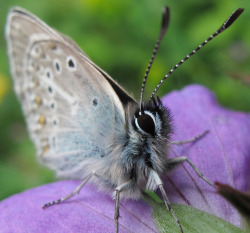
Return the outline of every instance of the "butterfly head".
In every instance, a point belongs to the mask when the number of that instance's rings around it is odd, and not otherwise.
[[[125,161],[121,166],[124,171],[129,171],[138,183],[147,180],[150,170],[152,169],[160,173],[165,170],[165,166],[167,149],[173,130],[172,125],[172,118],[169,109],[161,103],[160,98],[154,99],[146,102],[142,102],[142,106],[138,105],[137,108],[132,110],[131,114],[128,115],[128,128],[125,141],[124,139],[123,153],[121,155],[121,161]]]

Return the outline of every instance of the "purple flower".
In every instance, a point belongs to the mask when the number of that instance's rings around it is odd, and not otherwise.
[[[98,191],[95,187],[87,184],[79,194],[66,202],[43,209],[42,205],[52,200],[55,200],[72,192],[78,185],[80,181],[62,181],[45,185],[14,195],[0,203],[0,232],[34,232],[38,233],[51,232],[69,233],[84,232],[114,232],[114,202],[109,195]],[[142,201],[129,201],[122,202],[120,212],[121,216],[120,221],[120,228],[121,232],[157,232],[154,222],[151,216],[152,212],[151,207]]]
[[[202,86],[196,85],[191,85],[180,91],[174,91],[163,98],[163,103],[171,109],[175,126],[175,133],[172,140],[186,140],[195,136],[206,130],[210,132],[198,141],[180,146],[172,146],[172,152],[169,157],[183,156],[187,156],[211,182],[217,181],[229,184],[233,187],[243,191],[250,190],[250,114],[233,111],[220,106],[211,92]],[[188,163],[185,163],[170,174],[169,178],[165,179],[166,183],[165,186],[171,202],[189,205],[222,218],[232,223],[237,226],[241,226],[241,218],[237,211],[226,201],[218,195],[216,195],[216,191],[200,178],[195,173]]]
[[[186,156],[198,167],[209,180],[213,182],[218,181],[229,184],[233,187],[243,191],[250,188],[250,171],[249,167],[250,161],[250,114],[231,111],[219,106],[211,92],[202,86],[192,85],[180,91],[174,91],[163,98],[163,104],[169,107],[172,112],[175,128],[172,140],[184,140],[189,139],[207,130],[210,132],[198,141],[180,146],[172,146],[169,157]],[[83,188],[80,194],[65,202],[45,209],[41,208],[43,204],[55,200],[72,192],[78,185],[80,181],[61,181],[32,189],[5,199],[0,204],[0,232],[114,232],[114,203],[109,194],[98,192],[96,188],[89,184]],[[189,165],[185,163],[173,171],[169,175],[163,176],[166,191],[171,202],[190,205],[218,216],[240,227],[240,217],[236,211],[206,183],[200,179]],[[152,210],[150,206],[141,200],[137,201],[121,201],[120,212],[120,232],[157,232],[152,215]]]

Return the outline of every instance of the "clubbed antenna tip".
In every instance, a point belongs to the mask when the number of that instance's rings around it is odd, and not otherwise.
[[[244,8],[239,8],[232,13],[232,14],[226,21],[223,25],[225,26],[225,29],[231,26],[236,19],[241,15],[244,10]]]

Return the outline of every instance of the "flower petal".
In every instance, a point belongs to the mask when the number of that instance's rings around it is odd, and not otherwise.
[[[71,233],[80,232],[115,232],[114,215],[114,202],[109,195],[97,191],[92,185],[86,185],[82,190],[80,194],[73,198],[62,203],[42,209],[43,204],[57,199],[70,193],[79,185],[79,181],[62,181],[45,185],[14,195],[0,202],[0,226],[1,232],[34,232],[38,233],[51,232]],[[157,232],[152,216],[152,212],[151,207],[141,200],[139,201],[122,201],[120,207],[120,212],[121,218],[119,219],[120,227],[120,232]]]
[[[163,98],[163,104],[171,109],[175,127],[175,132],[173,136],[173,140],[186,140],[200,134],[206,130],[210,132],[197,141],[179,146],[173,145],[169,157],[183,156],[187,156],[197,167],[212,183],[218,181],[229,184],[234,187],[240,190],[245,190],[250,189],[250,171],[249,167],[250,161],[250,114],[233,111],[222,107],[218,104],[213,94],[207,88],[197,85],[190,85],[182,90],[172,92]],[[218,195],[214,189],[201,179],[197,175],[186,162],[170,174],[166,181],[165,188],[169,197],[171,202],[189,205],[218,216],[232,223],[237,226],[241,226],[241,218],[237,211]]]

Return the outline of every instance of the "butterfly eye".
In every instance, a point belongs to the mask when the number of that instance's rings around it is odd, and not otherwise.
[[[135,118],[135,124],[138,130],[142,132],[143,133],[147,133],[153,135],[155,134],[155,120],[153,114],[147,111],[144,112],[144,113]]]

